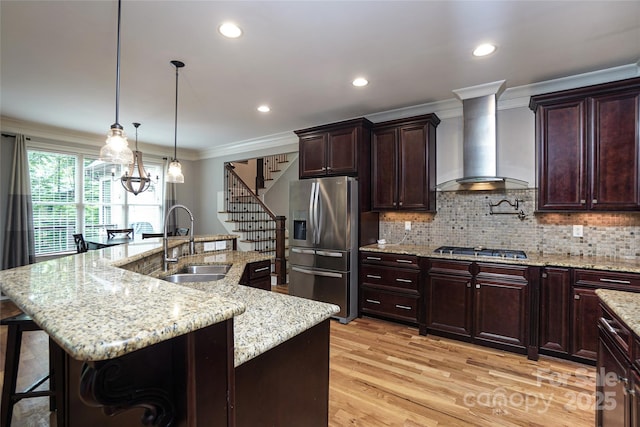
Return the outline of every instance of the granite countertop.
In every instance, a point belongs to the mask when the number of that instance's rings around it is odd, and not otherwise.
[[[0,289],[52,337],[73,358],[84,361],[94,361],[112,359],[134,351],[240,315],[246,310],[253,294],[237,284],[247,262],[259,261],[270,257],[256,253],[231,251],[207,253],[190,257],[181,257],[181,263],[190,262],[233,263],[232,267],[224,279],[217,282],[218,287],[230,286],[238,291],[203,292],[194,286],[188,287],[164,281],[158,278],[129,271],[118,267],[162,252],[162,239],[147,240],[68,256],[0,272]],[[290,327],[283,318],[279,330],[260,331],[261,321],[255,317],[239,321],[259,330],[248,331],[245,338],[237,337],[238,347],[236,361],[245,361],[278,344],[337,312],[337,307],[325,303],[303,304],[298,298],[280,295],[279,306],[296,305],[295,313],[303,319]],[[198,236],[195,241],[227,240],[235,235]],[[267,324],[274,316],[273,304],[268,311],[252,310],[256,316],[265,315]],[[257,294],[252,300],[272,298]],[[171,245],[180,245],[177,238]],[[310,312],[302,314],[302,308]]]
[[[602,301],[629,327],[636,335],[640,337],[640,293],[627,292],[603,289],[597,289],[595,292]]]
[[[627,259],[607,257],[571,256],[565,255],[543,254],[531,254],[527,253],[527,259],[512,259],[495,257],[442,254],[434,252],[437,247],[416,245],[406,245],[390,244],[382,245],[372,244],[359,248],[363,251],[404,254],[433,258],[449,259],[471,261],[478,261],[535,266],[553,266],[614,271],[636,273],[640,273],[640,259]]]

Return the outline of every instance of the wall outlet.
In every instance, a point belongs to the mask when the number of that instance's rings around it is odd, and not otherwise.
[[[411,221],[405,221],[405,231],[411,231]]]
[[[204,251],[212,251],[216,249],[216,242],[205,242],[204,245]]]
[[[215,244],[215,249],[218,250],[222,250],[226,249],[226,241],[216,241]]]
[[[583,225],[573,225],[573,237],[583,237]]]

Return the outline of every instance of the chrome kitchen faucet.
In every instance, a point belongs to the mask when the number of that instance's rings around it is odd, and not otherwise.
[[[167,271],[169,263],[174,262],[178,262],[179,258],[179,255],[174,258],[168,256],[168,238],[167,227],[170,215],[175,209],[180,208],[184,209],[188,213],[190,217],[189,240],[189,255],[195,255],[194,228],[194,218],[192,213],[185,205],[177,204],[170,207],[166,214],[164,222],[163,231],[163,257],[164,271]]]

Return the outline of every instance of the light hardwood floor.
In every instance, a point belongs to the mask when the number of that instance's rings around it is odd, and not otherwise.
[[[583,365],[542,356],[538,362],[531,362],[522,356],[431,336],[419,336],[416,328],[364,317],[344,325],[332,321],[331,329],[329,426],[400,426],[407,427],[430,426],[594,426],[595,368]],[[25,335],[19,387],[28,386],[47,370],[47,338],[43,332],[32,332]],[[55,426],[55,421],[49,412],[46,398],[23,399],[15,408],[12,427]],[[6,327],[0,327],[0,369],[4,367]],[[0,302],[0,317],[10,315],[15,308],[10,302]]]

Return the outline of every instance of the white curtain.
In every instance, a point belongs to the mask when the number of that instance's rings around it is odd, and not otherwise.
[[[33,212],[31,194],[28,159],[25,136],[18,134],[15,138],[11,180],[10,187],[6,204],[7,208],[5,240],[4,240],[2,268],[7,269],[30,264],[35,262],[35,246],[33,220]]]

